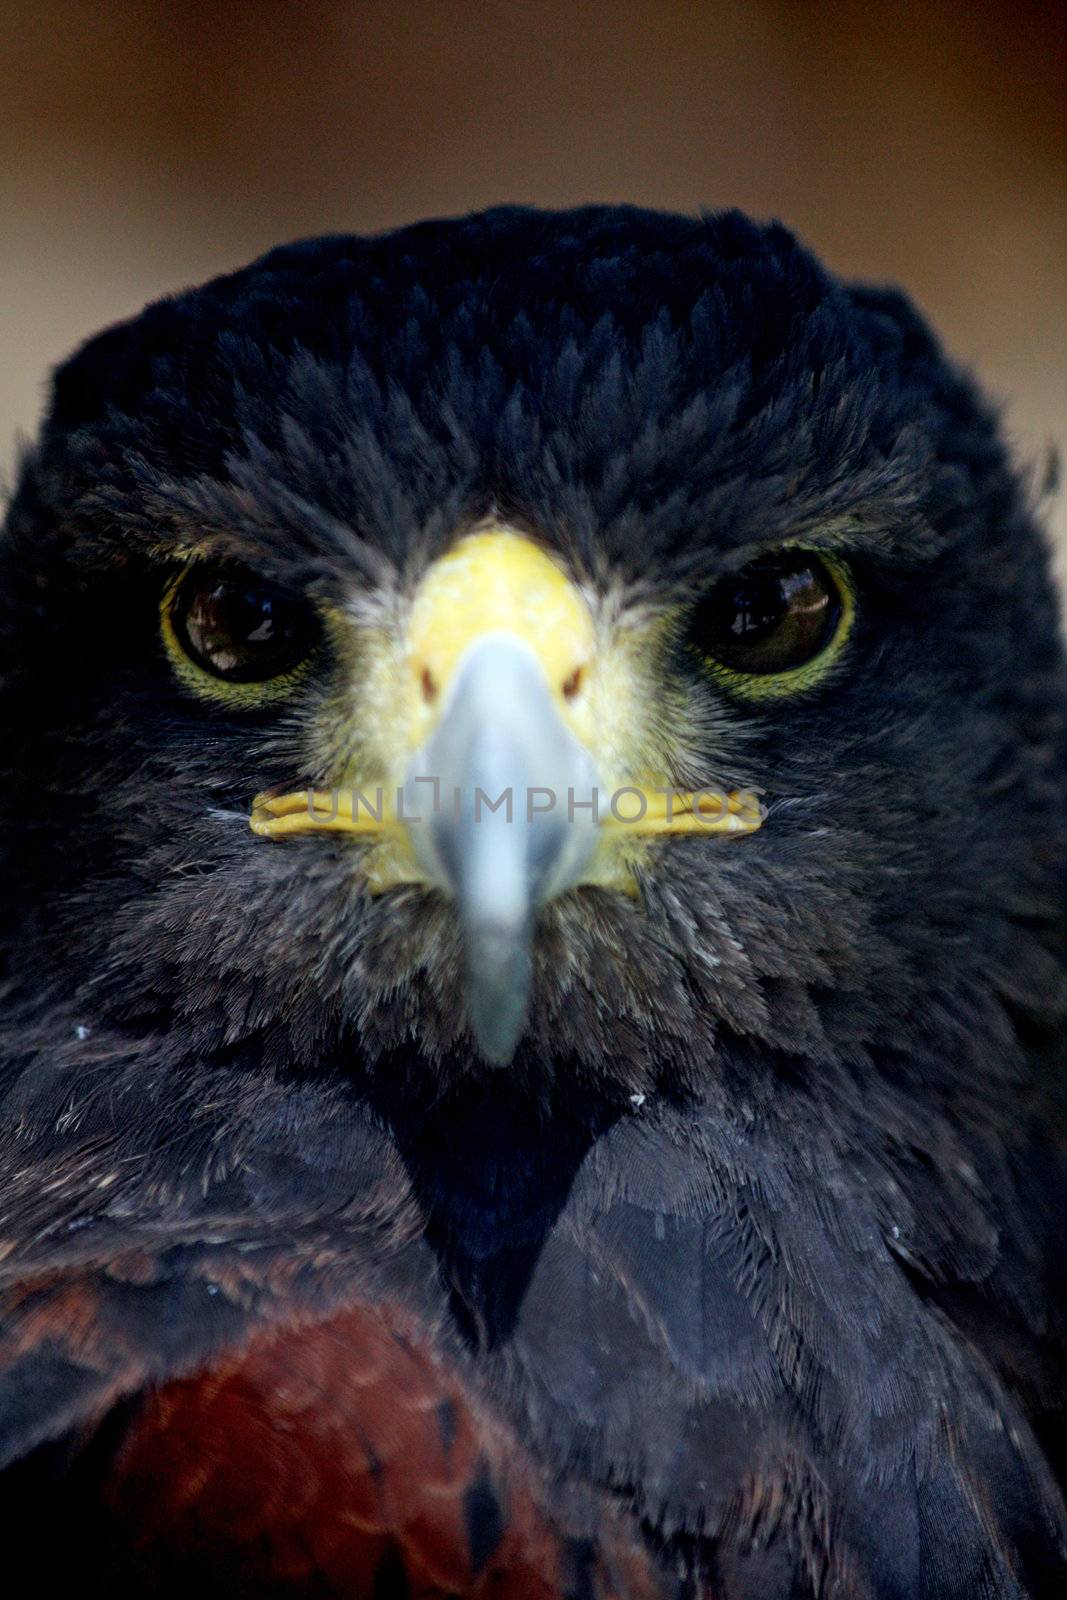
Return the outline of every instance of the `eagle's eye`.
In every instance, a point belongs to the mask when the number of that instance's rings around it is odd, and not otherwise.
[[[253,703],[267,692],[271,698],[292,686],[314,650],[319,632],[313,608],[249,572],[193,565],[168,586],[163,598],[161,613],[164,642],[182,681],[198,692]]]
[[[825,555],[795,547],[784,547],[756,558],[737,572],[721,578],[696,606],[689,624],[689,638],[717,676],[748,693],[763,695],[808,687],[836,657],[850,626],[854,609],[850,584],[840,563]]]

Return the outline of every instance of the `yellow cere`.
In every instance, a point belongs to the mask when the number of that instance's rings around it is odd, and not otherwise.
[[[506,527],[493,526],[463,537],[428,568],[408,602],[388,624],[348,624],[353,641],[341,647],[348,660],[352,686],[348,715],[355,731],[338,779],[343,785],[401,781],[409,759],[435,729],[458,664],[474,641],[499,632],[526,643],[539,660],[563,721],[596,758],[604,782],[624,783],[636,774],[659,770],[661,757],[647,731],[650,705],[657,699],[654,655],[648,641],[616,636],[599,628],[587,599],[553,557],[531,539]]]
[[[569,692],[575,701],[595,654],[595,629],[590,609],[578,589],[544,550],[524,536],[505,530],[492,530],[469,535],[433,565],[414,595],[407,630],[405,666],[410,690],[423,711],[409,731],[410,748],[417,748],[436,720],[435,709],[460,660],[474,639],[492,632],[503,632],[528,644],[539,659],[554,695],[564,703]]]

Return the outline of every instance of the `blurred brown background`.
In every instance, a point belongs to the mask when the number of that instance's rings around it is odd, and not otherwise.
[[[313,232],[379,229],[426,214],[456,212],[507,198],[554,204],[623,199],[681,209],[734,205],[787,220],[842,274],[901,281],[933,317],[951,347],[1003,399],[1019,453],[1034,461],[1067,440],[1067,22],[1064,5],[1019,3],[803,4],[796,0],[647,0],[532,0],[525,5],[459,0],[217,0],[104,0],[0,4],[0,467],[10,465],[16,430],[33,430],[46,370],[82,336],[159,294],[238,264],[279,240]],[[1051,512],[1067,544],[1063,494]]]

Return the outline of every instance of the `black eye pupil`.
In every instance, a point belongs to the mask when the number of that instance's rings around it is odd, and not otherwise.
[[[250,579],[197,575],[194,571],[182,582],[171,610],[174,629],[184,649],[196,663],[216,676],[232,682],[261,682],[279,676],[303,660],[312,646],[313,624],[306,605],[266,585]]]
[[[689,637],[704,656],[734,671],[755,675],[778,673],[799,667],[819,654],[833,639],[841,616],[842,600],[838,585],[821,559],[808,551],[782,551],[760,558],[716,584],[694,610]]]
[[[741,580],[734,586],[732,595],[724,596],[723,617],[731,632],[739,642],[750,645],[771,635],[781,624],[787,610],[787,601],[784,585],[756,577],[746,581]]]

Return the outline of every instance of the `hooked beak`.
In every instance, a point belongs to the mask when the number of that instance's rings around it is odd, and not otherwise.
[[[606,840],[666,833],[742,834],[759,828],[763,816],[755,796],[706,790],[697,795],[627,781],[620,789],[598,755],[597,642],[591,613],[583,596],[551,558],[529,539],[503,529],[463,539],[430,569],[416,593],[402,650],[393,661],[396,694],[385,742],[392,746],[387,783],[353,782],[341,789],[258,796],[250,819],[253,832],[268,837],[323,831],[358,834],[383,844],[382,858],[368,863],[368,884],[376,892],[406,881],[422,881],[440,889],[454,901],[464,946],[468,1021],[482,1054],[493,1063],[509,1061],[521,1036],[528,1000],[538,908],[579,883],[598,883],[634,889],[624,850],[605,851]]]
[[[492,633],[472,644],[459,667],[439,724],[413,762],[407,787],[413,819],[419,777],[438,779],[445,801],[409,826],[415,853],[430,879],[454,896],[464,938],[469,1020],[484,1055],[499,1062],[510,1058],[521,1030],[529,985],[534,918],[539,906],[579,882],[597,844],[598,830],[588,812],[567,811],[567,796],[590,796],[599,781],[592,759],[557,713],[542,669],[530,646],[508,634]]]

